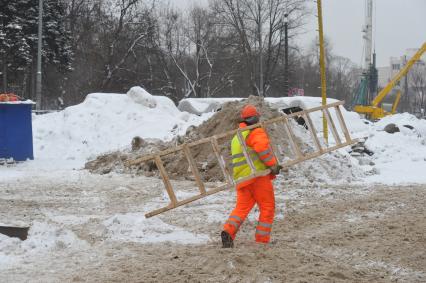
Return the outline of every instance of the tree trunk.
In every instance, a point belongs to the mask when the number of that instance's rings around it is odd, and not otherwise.
[[[7,93],[7,83],[8,85],[7,78],[7,64],[6,57],[4,54],[3,59],[3,71],[2,69],[3,77],[3,92],[6,93]]]

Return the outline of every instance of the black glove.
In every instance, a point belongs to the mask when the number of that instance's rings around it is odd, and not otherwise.
[[[280,165],[279,164],[275,165],[269,168],[271,170],[271,174],[276,175],[278,175],[279,174],[281,169],[282,169],[284,168]]]

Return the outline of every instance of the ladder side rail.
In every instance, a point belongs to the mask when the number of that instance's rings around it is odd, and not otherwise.
[[[295,159],[287,161],[282,164],[280,164],[284,167],[289,167],[298,163],[308,160],[318,157],[322,155],[346,146],[354,144],[359,140],[355,139],[348,142],[342,143],[338,145],[331,147],[326,148],[321,152],[316,152],[310,153],[300,158]]]
[[[168,206],[154,210],[145,214],[145,217],[148,218],[162,213],[184,205],[189,203],[200,199],[213,194],[232,188],[232,185],[226,184],[217,188],[213,189],[207,191],[206,194],[200,194],[183,200],[178,202],[173,206]]]

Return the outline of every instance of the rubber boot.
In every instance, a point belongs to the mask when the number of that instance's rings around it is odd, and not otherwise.
[[[233,248],[234,244],[233,245],[233,240],[231,236],[228,232],[224,231],[222,231],[221,234],[222,244],[223,244],[222,248]]]

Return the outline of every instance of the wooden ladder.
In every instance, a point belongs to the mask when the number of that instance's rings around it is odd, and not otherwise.
[[[127,166],[137,165],[144,162],[155,162],[156,166],[159,171],[170,201],[168,205],[150,212],[145,215],[148,218],[208,196],[231,188],[240,183],[255,177],[264,176],[270,174],[270,169],[257,171],[254,165],[254,161],[251,157],[242,135],[243,131],[261,127],[267,132],[266,126],[282,124],[290,142],[295,158],[281,162],[279,164],[285,168],[307,160],[315,158],[324,154],[355,143],[358,141],[351,138],[343,117],[340,107],[344,104],[344,100],[334,103],[305,110],[285,115],[243,128],[237,129],[189,143],[186,143],[157,153],[144,156],[128,162]],[[170,180],[163,163],[162,157],[172,154],[178,154],[183,152],[188,162],[189,166],[199,190],[199,194],[182,200],[178,200]],[[210,144],[212,150],[222,172],[225,182],[224,184],[216,188],[207,190],[205,185],[201,177],[199,170],[191,152],[191,148],[204,144]],[[234,181],[227,169],[224,157],[221,155],[218,140],[226,138],[232,137],[237,135],[243,150],[244,155],[251,170],[251,175]],[[289,120],[295,117],[302,117],[306,124],[308,130],[315,146],[315,152],[303,153],[298,144]],[[328,123],[336,144],[334,146],[322,145],[318,137],[317,132],[310,116],[311,112],[321,111]],[[344,136],[344,141],[340,137],[335,124],[330,113],[331,108],[335,109],[336,114],[339,124]]]

